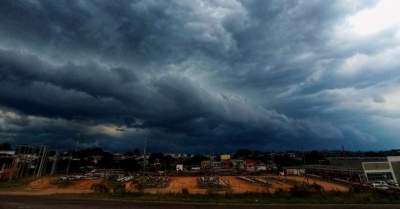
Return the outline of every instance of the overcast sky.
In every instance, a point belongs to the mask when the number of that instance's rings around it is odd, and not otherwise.
[[[82,147],[98,146],[115,150],[127,150],[142,146],[144,139],[149,138],[149,149],[163,151],[189,151],[200,152],[231,151],[241,147],[263,150],[310,149],[339,149],[368,150],[400,148],[400,4],[399,0],[339,0],[335,1],[315,0],[126,0],[80,0],[5,0],[0,2],[0,142],[46,144],[57,149],[71,148],[76,144]]]

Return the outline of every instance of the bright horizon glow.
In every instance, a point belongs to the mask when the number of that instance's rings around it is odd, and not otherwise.
[[[351,27],[353,32],[364,35],[368,35],[380,32],[386,29],[393,27],[400,26],[400,1],[396,0],[381,0],[374,6],[376,7],[369,8],[362,10],[349,18],[348,21]]]

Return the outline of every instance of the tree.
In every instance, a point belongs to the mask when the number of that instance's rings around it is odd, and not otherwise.
[[[277,155],[276,157],[275,155],[274,161],[280,170],[283,167],[294,166],[303,164],[302,163],[302,162],[292,158],[286,155]]]
[[[96,155],[103,155],[104,153],[104,151],[100,148],[85,148],[87,149],[82,149],[78,151],[75,153],[73,154],[77,154],[75,155],[82,158],[83,157],[88,157]]]
[[[238,149],[235,154],[234,157],[237,158],[248,158],[252,156],[253,154],[253,152],[251,150],[247,149]]]
[[[0,150],[12,150],[11,144],[6,142],[7,143],[1,143],[0,146]]]
[[[102,158],[99,162],[99,167],[108,169],[113,168],[115,167],[114,160],[113,161],[113,156],[112,154],[108,152],[104,152]]]
[[[130,158],[123,160],[120,162],[121,168],[122,169],[126,170],[127,171],[138,171],[142,168],[141,167],[137,161],[133,158]]]
[[[135,148],[133,152],[133,153],[135,156],[139,156],[141,153],[140,149],[136,148]]]
[[[201,165],[201,162],[208,159],[208,158],[202,155],[196,155],[192,157],[193,158],[187,159],[184,163],[184,164],[189,165],[195,166],[197,165]]]
[[[151,153],[149,159],[149,163],[155,163],[158,159],[158,161],[162,160],[164,156],[163,153]]]
[[[312,151],[307,153],[306,153],[304,157],[305,157],[305,163],[308,164],[319,164],[319,162],[325,159],[322,153],[319,152],[315,150]]]

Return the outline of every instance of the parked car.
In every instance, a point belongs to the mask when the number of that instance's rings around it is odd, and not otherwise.
[[[376,181],[378,182],[374,182],[370,185],[375,189],[384,190],[388,190],[389,188],[389,186],[386,182],[382,181]]]

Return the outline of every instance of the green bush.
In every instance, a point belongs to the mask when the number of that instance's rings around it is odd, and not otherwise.
[[[96,193],[108,193],[109,191],[109,189],[105,183],[96,183],[98,184],[93,184],[91,187],[92,190]]]
[[[190,194],[188,189],[186,188],[182,188],[182,194],[185,195],[189,195]]]
[[[312,194],[320,194],[324,191],[322,187],[320,185],[316,184],[296,184],[295,186],[291,188],[289,192],[293,195],[295,196],[302,197]]]
[[[115,193],[122,194],[126,192],[125,186],[122,184],[118,184],[114,186],[113,191]]]

